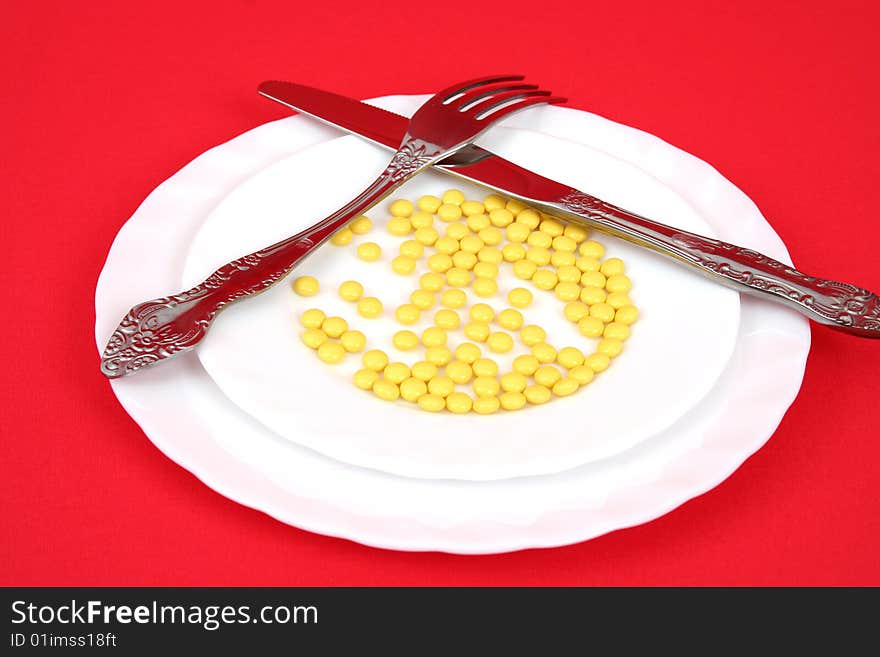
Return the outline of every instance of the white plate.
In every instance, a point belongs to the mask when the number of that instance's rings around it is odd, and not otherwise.
[[[322,282],[322,293],[312,298],[298,298],[284,282],[261,296],[223,312],[197,353],[207,372],[232,401],[281,436],[338,460],[403,476],[444,479],[489,480],[556,472],[619,454],[674,423],[711,389],[732,354],[739,323],[739,295],[680,266],[621,240],[600,236],[609,257],[622,257],[635,284],[633,295],[641,314],[623,354],[594,383],[571,397],[515,413],[500,413],[490,417],[428,414],[402,400],[392,405],[354,387],[350,377],[361,366],[359,355],[332,369],[299,341],[298,314],[312,306],[343,317],[369,337],[368,347],[386,349],[394,360],[412,363],[421,357],[394,349],[390,337],[402,327],[392,319],[393,308],[407,300],[425,267],[423,258],[415,276],[403,277],[391,273],[389,263],[403,241],[384,230],[388,215],[385,202],[369,213],[375,229],[355,242],[378,241],[384,249],[381,263],[368,265],[356,257],[354,243],[343,249],[326,244],[293,275],[313,274]],[[187,290],[228,261],[305,229],[355,196],[388,161],[388,153],[350,135],[318,144],[267,168],[232,191],[207,218],[189,252],[180,287]],[[679,196],[641,170],[600,151],[524,129],[500,127],[492,137],[537,170],[612,201],[694,232],[715,236],[713,229]],[[546,327],[551,344],[593,351],[598,340],[586,340],[562,314],[563,304],[551,293],[536,291],[536,301],[525,313],[526,321]],[[335,293],[340,282],[353,278],[363,282],[367,293],[379,296],[386,306],[385,320],[366,321]],[[453,184],[471,198],[483,199],[487,191],[454,181],[440,173],[426,172],[401,187],[392,197],[415,199],[424,194],[439,194]],[[523,284],[502,264],[499,294],[490,301],[471,295],[471,302],[487,302],[501,311],[508,289]],[[508,355],[491,355],[508,372],[514,356],[528,351],[520,345]],[[450,333],[451,346],[467,341],[461,330]],[[433,312],[425,312],[416,333],[430,325]]]
[[[296,526],[377,546],[400,549],[484,553],[572,543],[652,519],[716,485],[768,439],[799,389],[809,345],[809,327],[801,316],[766,302],[743,298],[737,345],[723,375],[705,398],[678,423],[625,453],[559,474],[488,482],[434,481],[397,477],[331,460],[276,436],[230,402],[210,379],[193,353],[111,385],[121,402],[160,450],[221,493]],[[188,245],[208,214],[236,185],[272,163],[337,134],[299,116],[259,127],[202,155],[157,188],[117,234],[96,289],[96,338],[100,351],[120,318],[134,302],[177,290]],[[649,135],[584,112],[553,107],[529,124],[521,114],[507,124],[586,144],[636,165],[686,199],[720,236],[790,262],[784,246],[748,198],[705,163]],[[391,97],[375,103],[402,114],[413,111],[425,97]]]

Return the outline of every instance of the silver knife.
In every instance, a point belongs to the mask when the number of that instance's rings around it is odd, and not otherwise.
[[[712,279],[738,291],[779,302],[795,309],[814,321],[857,336],[880,338],[880,299],[872,292],[850,284],[809,276],[783,263],[749,249],[675,228],[646,218],[535,173],[478,146],[472,146],[437,164],[434,168],[517,199],[557,218],[580,223],[639,245],[693,268]],[[267,81],[259,84],[258,91],[263,96],[332,126],[360,136],[388,149],[395,149],[405,132],[409,119],[341,95],[285,81]]]

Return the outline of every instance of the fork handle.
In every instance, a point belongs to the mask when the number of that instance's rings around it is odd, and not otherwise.
[[[292,269],[349,221],[383,199],[412,175],[435,159],[436,153],[426,151],[418,140],[413,140],[396,154],[388,166],[371,185],[351,201],[328,217],[296,235],[223,265],[197,286],[178,294],[140,303],[131,309],[114,332],[103,352],[100,366],[103,374],[109,378],[117,378],[128,375],[194,348],[204,337],[217,314],[231,303],[262,292],[284,278]]]
[[[814,321],[848,333],[871,338],[880,338],[880,298],[872,292],[846,283],[809,276],[792,267],[753,250],[664,225],[618,207],[587,194],[572,189],[547,206],[569,219],[588,223],[597,229],[649,248],[665,256],[677,259],[696,268],[702,273],[731,288],[757,297],[772,298],[797,310]]]

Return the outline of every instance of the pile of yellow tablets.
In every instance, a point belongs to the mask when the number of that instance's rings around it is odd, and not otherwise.
[[[563,223],[515,201],[491,194],[482,201],[467,200],[459,190],[449,190],[440,197],[423,196],[415,203],[402,199],[391,202],[387,231],[401,239],[399,253],[390,260],[390,269],[401,276],[418,276],[418,285],[407,302],[392,311],[402,328],[393,335],[392,345],[400,351],[418,353],[411,364],[391,361],[381,349],[365,350],[368,339],[340,317],[329,317],[317,308],[302,313],[302,340],[324,363],[337,364],[350,353],[362,353],[362,367],[354,375],[354,384],[384,400],[412,402],[425,411],[490,414],[502,409],[515,410],[570,395],[588,384],[620,354],[639,313],[629,297],[631,282],[620,258],[605,258],[605,248],[583,226]],[[543,327],[527,320],[522,311],[531,305],[535,293],[556,295],[566,319],[576,324],[583,337],[598,340],[589,353],[574,345],[556,349]],[[338,296],[356,305],[358,314],[365,319],[380,317],[386,309],[376,296],[366,296],[362,283],[351,280],[339,285]],[[331,237],[332,244],[344,246],[373,229],[371,219],[362,215]],[[498,296],[498,278],[507,267],[524,284],[508,292],[505,304],[491,305]],[[317,279],[302,275],[292,282],[295,293],[310,297],[320,291]],[[357,246],[357,256],[368,263],[381,260],[382,248],[369,240]],[[515,354],[510,371],[503,372],[491,354]],[[432,325],[418,333],[409,328],[433,311]],[[454,345],[449,333],[461,331],[467,340]],[[469,304],[469,293],[478,298]],[[416,274],[421,263],[426,271]]]

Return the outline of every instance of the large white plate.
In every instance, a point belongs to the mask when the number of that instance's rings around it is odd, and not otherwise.
[[[298,339],[297,316],[311,306],[342,316],[369,336],[370,345],[390,352],[392,359],[411,363],[419,357],[394,349],[390,336],[402,327],[391,318],[393,308],[407,300],[419,276],[401,277],[390,271],[389,263],[403,241],[383,230],[388,216],[385,202],[369,213],[377,227],[358,241],[379,241],[384,253],[381,263],[368,265],[356,258],[354,246],[342,249],[326,244],[293,275],[315,274],[323,284],[321,295],[299,299],[285,283],[222,314],[197,352],[207,372],[230,399],[277,434],[336,459],[398,475],[423,478],[484,480],[552,473],[619,454],[665,428],[694,406],[713,386],[733,351],[739,324],[739,295],[680,266],[621,240],[600,237],[609,255],[623,258],[636,285],[633,295],[641,314],[623,354],[593,384],[572,397],[516,413],[500,413],[489,417],[426,414],[404,400],[391,405],[352,386],[351,376],[361,363],[356,355],[334,369],[323,364]],[[387,162],[388,153],[350,135],[313,146],[267,168],[231,192],[206,219],[189,252],[180,289],[189,289],[227,261],[305,229],[356,195]],[[499,128],[493,138],[535,169],[633,209],[698,233],[716,234],[681,197],[638,168],[595,149],[520,128]],[[584,339],[562,313],[563,304],[550,293],[536,292],[536,302],[525,313],[526,321],[545,327],[554,346],[574,345],[592,352],[597,341]],[[366,322],[335,293],[340,283],[355,277],[386,303],[386,319]],[[423,194],[438,194],[455,182],[441,173],[426,172],[401,187],[392,198],[416,199]],[[502,310],[507,289],[522,285],[503,264],[499,294],[493,299],[470,298]],[[470,198],[481,198],[487,193],[474,185],[454,184]],[[522,345],[506,356],[492,355],[507,372],[515,355],[523,352]],[[460,330],[449,333],[453,346],[467,340]],[[418,332],[431,324],[429,311],[414,329]]]
[[[799,389],[809,345],[809,330],[805,319],[780,307],[744,297],[737,343],[726,370],[703,401],[672,426],[622,454],[558,474],[487,482],[421,480],[394,476],[332,460],[273,434],[229,401],[191,354],[111,385],[123,405],[160,449],[219,492],[296,526],[387,548],[478,553],[567,544],[652,519],[719,483],[768,439]],[[183,259],[204,218],[231,189],[268,165],[336,134],[298,116],[262,126],[202,155],[156,189],[120,231],[110,251],[96,291],[96,338],[100,352],[120,317],[137,300],[164,295],[179,288]],[[525,123],[525,115],[512,118],[507,124],[586,144],[634,164],[685,198],[722,238],[756,248],[780,260],[790,261],[783,245],[749,199],[708,165],[652,136],[587,113],[551,107]],[[403,114],[413,111],[425,97],[392,97],[376,103]]]

